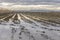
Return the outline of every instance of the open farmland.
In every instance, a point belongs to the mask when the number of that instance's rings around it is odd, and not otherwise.
[[[6,13],[0,14],[0,40],[59,40],[60,38],[60,13],[54,12],[17,12],[19,13],[15,12],[13,13]]]
[[[34,12],[36,13],[32,12],[30,13],[26,12],[28,13],[22,13],[25,15],[37,21],[43,21],[41,20],[50,22],[60,24],[60,13],[58,12]]]

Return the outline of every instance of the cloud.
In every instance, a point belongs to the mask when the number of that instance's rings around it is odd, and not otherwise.
[[[11,10],[43,10],[41,9],[46,10],[60,10],[60,0],[0,0],[0,6],[3,7],[4,7]]]
[[[0,2],[7,2],[19,4],[24,5],[34,5],[45,4],[55,4],[60,3],[60,0],[0,0]]]
[[[46,10],[60,10],[60,7],[55,5],[13,5],[9,8],[12,10],[43,10],[41,9]]]
[[[10,3],[2,2],[1,4],[0,2],[0,6],[9,6],[14,4],[15,3]]]

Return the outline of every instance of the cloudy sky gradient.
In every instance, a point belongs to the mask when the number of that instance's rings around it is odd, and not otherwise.
[[[36,4],[34,5],[38,4],[36,5],[40,4],[38,5],[43,4],[48,4],[46,3],[51,4],[55,4],[53,3],[57,4],[55,3],[60,3],[60,0],[0,0],[0,2],[7,2],[14,3],[25,4],[27,5],[28,3],[28,5],[33,4],[31,5]]]
[[[60,0],[0,0],[0,7],[2,7],[7,8],[13,10],[51,10],[60,11]]]

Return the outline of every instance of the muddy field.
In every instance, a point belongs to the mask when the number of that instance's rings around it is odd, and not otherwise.
[[[34,12],[36,13],[32,12],[31,13],[25,12],[27,13],[22,13],[33,19],[38,21],[42,20],[54,23],[56,23],[60,24],[60,13],[58,12]]]
[[[60,17],[60,14],[58,13],[54,13],[56,14],[49,12],[51,13],[43,13],[39,12],[41,13],[38,13],[34,12],[36,13],[30,12],[24,12],[26,13],[22,12],[20,13],[12,13],[4,14],[0,14],[0,40],[59,40],[60,38],[60,19],[59,21]]]

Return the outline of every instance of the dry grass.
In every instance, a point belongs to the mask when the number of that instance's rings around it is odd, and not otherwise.
[[[38,20],[38,21],[43,20],[50,22],[56,23],[60,24],[60,12],[31,12],[29,13],[27,12],[22,14],[28,15],[27,16],[32,18],[33,19]],[[41,19],[39,20],[37,19]]]

